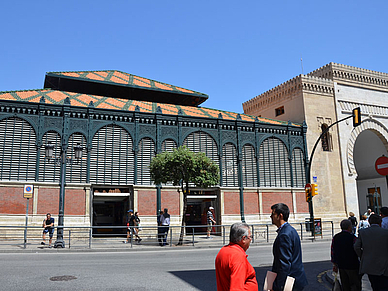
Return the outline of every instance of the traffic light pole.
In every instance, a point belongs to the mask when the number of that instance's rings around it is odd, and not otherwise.
[[[354,117],[354,111],[353,114],[338,121],[337,121],[326,128],[321,134],[315,143],[308,163],[307,164],[306,183],[309,184],[311,183],[311,170],[312,160],[316,149],[319,142],[324,135],[328,132],[330,128],[339,123],[346,120],[351,118]],[[312,235],[313,237],[315,236],[314,221],[313,205],[311,191],[309,193],[309,201],[308,203],[309,207],[310,219],[310,223]],[[360,112],[358,111],[359,116],[360,116]]]

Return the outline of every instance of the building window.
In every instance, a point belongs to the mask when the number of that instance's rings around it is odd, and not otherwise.
[[[332,149],[332,142],[331,135],[328,130],[321,138],[322,146],[323,151],[331,151]],[[321,126],[322,134],[328,127],[328,125],[326,124],[322,124]]]
[[[284,114],[284,106],[282,106],[275,109],[275,116],[278,116]]]

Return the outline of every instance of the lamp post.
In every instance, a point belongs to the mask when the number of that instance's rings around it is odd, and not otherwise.
[[[79,160],[82,158],[83,148],[79,143],[73,148],[75,153],[76,162],[74,163],[73,159],[67,157],[67,152],[66,145],[62,144],[61,149],[60,157],[53,158],[53,154],[54,146],[51,142],[47,142],[49,143],[45,146],[45,155],[49,162],[56,164],[61,164],[60,173],[60,184],[59,207],[58,221],[57,234],[57,239],[54,244],[54,248],[59,248],[57,247],[65,248],[65,243],[63,239],[64,214],[64,206],[66,175],[66,163],[73,164],[78,164]]]

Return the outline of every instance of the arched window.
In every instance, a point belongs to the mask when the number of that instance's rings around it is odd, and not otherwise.
[[[218,164],[219,160],[216,143],[212,137],[208,134],[204,132],[200,131],[199,131],[192,133],[187,136],[183,143],[183,145],[187,146],[191,151],[196,152],[204,152],[206,155],[208,157]]]
[[[332,140],[330,132],[328,131],[323,135],[321,139],[322,145],[323,152],[324,151],[331,151],[333,147],[332,146]],[[328,125],[326,124],[322,124],[321,126],[322,134],[328,127]]]
[[[295,148],[292,153],[292,163],[293,183],[293,187],[304,187],[306,183],[306,179],[304,163],[303,152],[300,148]]]
[[[174,140],[170,139],[167,139],[162,142],[161,151],[164,152],[166,151],[171,152],[175,149],[177,148],[177,146]]]
[[[246,187],[256,187],[257,185],[257,166],[254,147],[251,145],[245,145],[242,149],[242,166],[243,186]]]
[[[35,146],[36,142],[36,134],[32,126],[24,120],[17,118],[9,118],[0,121],[0,158],[1,162],[0,175],[0,180],[35,181],[37,151]]]
[[[153,140],[149,138],[144,138],[140,140],[139,145],[139,149],[137,157],[137,181],[136,183],[140,185],[151,185],[152,183],[151,181],[149,167],[152,159],[155,155],[155,146]]]
[[[40,148],[39,176],[39,181],[46,182],[59,182],[60,178],[60,173],[61,163],[55,163],[51,160],[48,160],[45,154],[45,149],[46,145],[50,142],[54,146],[53,151],[53,158],[60,157],[61,151],[61,137],[57,132],[52,131],[45,133],[42,139],[42,144]]]
[[[260,186],[263,187],[287,187],[291,186],[290,168],[290,164],[288,158],[288,154],[287,149],[283,142],[276,138],[268,138],[264,140],[259,149],[259,164]]]
[[[221,158],[222,176],[222,185],[225,186],[238,186],[238,173],[237,158],[237,154],[236,147],[231,143],[226,143],[223,147],[222,152],[223,150],[222,160]]]
[[[111,184],[134,184],[134,165],[133,142],[131,137],[127,131],[120,127],[115,125],[109,125],[100,129],[93,138],[92,143],[92,149],[90,155],[90,183]]]

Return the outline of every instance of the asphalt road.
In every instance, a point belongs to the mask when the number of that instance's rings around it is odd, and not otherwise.
[[[108,252],[24,253],[0,253],[0,290],[137,290],[216,290],[214,260],[219,248],[188,249],[183,250],[176,247],[149,251]],[[324,242],[308,242],[302,244],[304,263],[310,285],[304,290],[324,291],[331,290],[325,282],[319,282],[321,274],[331,268],[330,257],[330,241]],[[248,250],[249,260],[256,270],[260,288],[262,288],[266,272],[270,268],[272,261],[271,245],[254,246]]]

